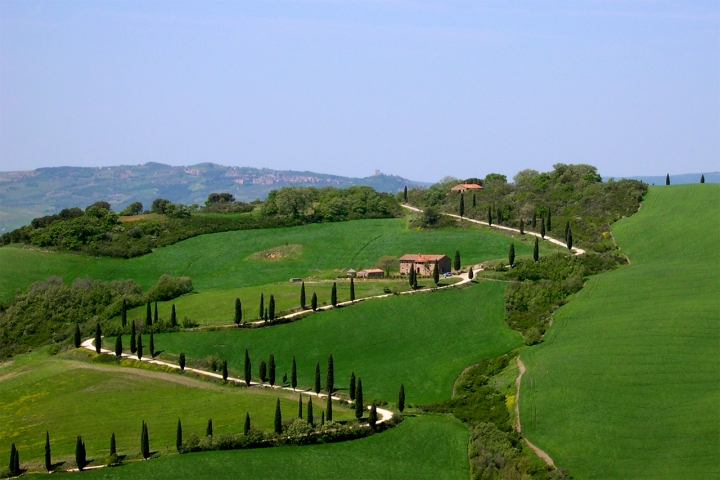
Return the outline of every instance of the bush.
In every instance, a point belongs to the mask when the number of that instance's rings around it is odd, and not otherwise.
[[[192,281],[189,277],[171,277],[165,274],[160,277],[158,281],[148,292],[148,299],[151,301],[164,301],[179,297],[184,294],[189,293],[193,290]]]

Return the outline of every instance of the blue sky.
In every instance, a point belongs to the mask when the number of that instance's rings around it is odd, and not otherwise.
[[[595,164],[603,175],[622,176],[720,170],[720,1],[606,1],[452,2],[372,1],[118,2],[42,2],[0,1],[0,171],[63,165],[94,166],[157,162],[185,165],[208,161],[229,165],[317,171],[350,176],[367,176],[375,170],[430,182],[447,175],[463,178],[497,172],[511,176],[525,167],[548,171],[555,162]]]

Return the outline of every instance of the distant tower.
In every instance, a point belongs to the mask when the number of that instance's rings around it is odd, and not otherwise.
[[[374,176],[378,176],[382,175],[382,174],[379,169],[375,169],[374,174]]]

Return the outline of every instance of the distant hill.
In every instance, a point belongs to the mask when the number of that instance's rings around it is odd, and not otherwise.
[[[699,173],[670,175],[670,179],[671,185],[676,184],[686,184],[699,183],[700,181],[701,175],[704,175],[706,183],[720,183],[720,172],[712,172],[708,173]],[[645,176],[623,177],[615,177],[616,180],[620,178],[626,178],[638,180],[650,185],[665,185],[665,175],[659,176]],[[606,181],[611,177],[604,177],[602,181]]]
[[[324,186],[345,187],[355,185],[368,185],[379,191],[393,193],[401,190],[404,186],[425,185],[402,177],[380,174],[362,178],[353,178],[309,172],[285,171],[244,167],[228,167],[211,163],[206,163],[190,166],[171,166],[153,162],[142,165],[109,167],[66,167],[42,168],[31,171],[0,172],[0,233],[28,224],[35,217],[51,214],[68,207],[84,207],[100,200],[108,201],[117,212],[131,202],[140,201],[147,209],[155,198],[162,198],[190,205],[194,203],[202,204],[211,192],[230,192],[239,200],[248,201],[265,198],[269,191],[285,186]]]

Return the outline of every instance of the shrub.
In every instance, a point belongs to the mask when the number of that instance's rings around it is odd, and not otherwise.
[[[192,291],[192,280],[188,277],[171,277],[168,275],[162,275],[154,286],[150,288],[147,295],[150,301],[163,301],[175,298]]]

